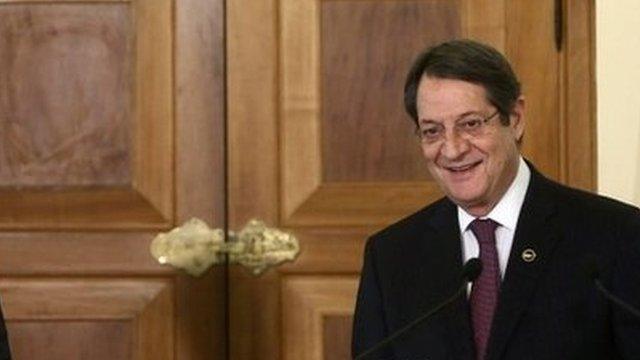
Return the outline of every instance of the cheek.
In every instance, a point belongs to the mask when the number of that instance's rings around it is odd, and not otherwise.
[[[423,157],[427,162],[428,166],[435,162],[436,158],[437,158],[438,150],[430,149],[427,148],[423,146],[421,148]]]
[[[491,178],[495,178],[502,173],[510,161],[511,155],[509,154],[517,154],[517,148],[512,144],[505,142],[495,142],[485,147],[487,158],[487,165],[485,169],[487,176]]]
[[[506,155],[510,150],[509,148],[509,144],[500,138],[491,138],[484,141],[478,141],[474,143],[474,149],[480,153],[485,156],[489,163],[494,165],[497,163],[503,162]]]

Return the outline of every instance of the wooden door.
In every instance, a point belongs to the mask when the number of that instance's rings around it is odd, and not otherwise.
[[[230,268],[230,359],[348,359],[351,322],[364,242],[369,234],[435,200],[442,195],[425,170],[410,121],[402,109],[403,80],[414,56],[428,45],[456,37],[469,37],[490,43],[507,54],[523,83],[528,105],[524,152],[547,176],[589,189],[594,186],[591,72],[592,1],[464,0],[227,0],[228,62],[229,212],[231,227],[239,227],[251,217],[259,217],[271,224],[296,233],[302,246],[298,260],[254,279],[244,269]],[[560,28],[555,27],[555,15],[562,10],[566,11]],[[565,32],[559,48],[555,41],[560,29]]]
[[[148,251],[154,235],[197,215],[214,226],[223,226],[224,211],[224,89],[223,2],[219,0],[130,0],[26,1],[0,0],[0,291],[15,359],[226,359],[225,269],[215,269],[197,280],[157,264]]]

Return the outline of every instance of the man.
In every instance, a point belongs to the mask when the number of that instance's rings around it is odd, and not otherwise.
[[[463,359],[519,360],[532,359],[640,359],[640,321],[609,302],[599,293],[585,269],[590,259],[598,271],[597,277],[612,292],[636,307],[640,306],[640,212],[635,208],[615,201],[562,186],[547,179],[521,157],[519,147],[524,131],[525,103],[518,81],[506,59],[494,49],[474,41],[460,40],[437,45],[421,55],[410,70],[405,87],[405,107],[415,122],[429,172],[447,196],[374,235],[367,243],[354,320],[353,356],[362,353],[455,293],[461,284],[460,275],[462,264],[471,258],[479,257],[483,264],[482,271],[467,293],[428,320],[369,357],[375,359],[422,360]]]

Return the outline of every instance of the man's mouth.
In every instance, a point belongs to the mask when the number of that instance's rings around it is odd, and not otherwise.
[[[464,172],[469,170],[475,167],[481,163],[482,163],[482,160],[478,160],[478,161],[462,165],[450,166],[444,166],[444,168],[451,172],[458,173]]]

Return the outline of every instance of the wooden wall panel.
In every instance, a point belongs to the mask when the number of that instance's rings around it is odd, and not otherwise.
[[[13,358],[18,359],[43,360],[77,360],[85,359],[98,360],[131,359],[133,354],[134,333],[133,324],[129,322],[121,321],[79,322],[73,321],[57,321],[53,322],[11,322],[7,324],[10,334]]]
[[[350,349],[344,349],[345,343],[341,343],[342,348],[335,349],[335,354],[327,354],[323,337],[327,318],[348,318],[353,312],[358,281],[356,277],[347,276],[343,277],[311,276],[306,277],[296,276],[285,277],[282,282],[283,306],[284,336],[284,360],[304,359],[309,360],[319,360],[333,358],[345,353],[350,354]]]
[[[293,262],[283,264],[278,268],[281,273],[288,274],[312,274],[316,273],[335,274],[351,274],[359,272],[362,266],[362,256],[366,238],[377,230],[373,228],[350,228],[319,227],[315,228],[296,229],[295,234],[299,239],[302,250],[297,259]]]
[[[117,276],[136,275],[170,275],[172,270],[157,263],[149,253],[148,245],[153,238],[155,234],[130,231],[125,233],[101,233],[57,232],[53,233],[41,232],[34,233],[18,232],[1,232],[0,237],[0,274],[22,276],[42,274],[47,274],[53,276],[66,276],[70,275],[83,276],[106,274]]]
[[[506,9],[508,1],[500,0],[462,0],[459,5],[461,10],[462,20],[463,26],[462,37],[472,39],[490,44],[500,51],[504,53],[507,35],[507,31],[506,27],[509,20],[506,16]]]
[[[322,173],[325,182],[354,181],[413,181],[429,179],[414,131],[416,126],[404,110],[402,93],[407,70],[417,54],[428,46],[459,36],[462,29],[460,10],[454,2],[440,1],[322,1],[321,6],[321,22],[322,120]]]
[[[506,17],[510,19],[507,34],[505,53],[511,62],[523,85],[526,105],[525,114],[525,131],[522,148],[523,154],[532,161],[541,172],[549,177],[560,180],[560,141],[561,137],[560,124],[560,85],[561,81],[559,69],[560,57],[555,45],[554,36],[554,1],[531,2],[526,0],[508,1],[506,9]]]
[[[228,180],[229,226],[236,231],[251,218],[258,218],[271,225],[278,224],[279,179],[278,168],[279,145],[278,116],[278,75],[279,59],[277,55],[279,24],[276,16],[279,0],[265,0],[248,2],[244,0],[227,0],[227,80],[229,155]],[[229,359],[246,360],[250,359],[281,360],[280,275],[275,271],[269,271],[257,278],[245,269],[232,265],[229,269]]]
[[[174,148],[175,144],[174,115],[174,70],[173,57],[174,38],[173,21],[173,0],[138,0],[133,3],[136,16],[136,48],[135,75],[136,83],[135,104],[134,141],[135,151],[133,165],[134,176],[133,183],[134,189],[139,192],[168,220],[173,216],[174,206]]]
[[[94,359],[89,354],[98,350],[113,348],[116,354],[123,355],[111,359],[173,359],[174,337],[173,319],[174,289],[172,282],[165,280],[83,279],[79,278],[59,279],[47,279],[43,278],[21,279],[4,278],[0,282],[0,291],[11,344],[15,341],[17,359],[19,354],[29,354],[28,359],[66,360],[71,359]],[[82,337],[63,339],[63,335],[69,336],[82,331]],[[108,351],[98,356],[115,355]],[[50,347],[42,346],[44,342],[51,342]],[[82,340],[82,346],[76,346]]]
[[[3,205],[0,209],[0,228],[7,230],[46,229],[93,229],[116,228],[159,229],[167,226],[167,219],[145,198],[135,190],[114,188],[70,189],[53,189],[24,190],[14,189],[0,189],[0,196],[3,200]]]
[[[441,196],[441,192],[435,182],[402,182],[392,183],[388,182],[364,183],[330,183],[321,185],[305,199],[304,203],[291,214],[285,219],[287,226],[367,226],[387,224],[399,219],[403,214],[407,214],[424,206],[425,199],[434,200]],[[296,188],[290,188],[290,192],[296,195]]]
[[[75,147],[68,152],[73,159],[90,156],[104,173],[78,174],[71,171],[56,179],[65,169],[62,163],[31,187],[24,180],[0,187],[0,230],[0,288],[15,358],[40,359],[132,359],[217,360],[226,358],[226,272],[217,267],[198,279],[157,263],[149,253],[149,244],[157,232],[196,215],[217,227],[223,226],[225,217],[224,184],[224,1],[187,0],[0,0],[0,14],[11,9],[25,10],[0,26],[24,20],[24,37],[43,23],[55,25],[41,37],[46,51],[20,53],[21,66],[33,64],[34,72],[23,71],[19,74],[47,90],[46,96],[60,96],[62,109],[31,106],[21,98],[16,101],[59,125],[62,130],[73,132],[76,119],[67,114],[85,106],[83,97],[72,98],[79,86],[91,86],[92,109],[110,119],[81,118],[104,126],[90,149]],[[111,113],[119,111],[126,126],[126,173],[103,164],[93,151],[116,144],[109,135],[119,127]],[[100,46],[83,39],[93,36],[127,49],[114,54],[116,67],[92,56],[102,54]],[[34,130],[45,145],[57,136],[45,122]],[[114,77],[98,84],[89,81],[96,77],[84,70]],[[108,81],[117,81],[124,76],[124,88],[114,90]],[[70,34],[60,26],[69,23],[75,26]],[[112,103],[114,93],[126,105]],[[60,66],[63,71],[53,75],[53,66]],[[49,40],[68,47],[47,45]],[[6,52],[0,52],[0,61],[6,61]],[[13,77],[11,85],[22,86]],[[76,72],[67,69],[76,64]]]
[[[14,321],[55,320],[114,320],[133,319],[146,311],[158,310],[148,306],[158,299],[167,296],[171,297],[171,283],[165,280],[126,280],[118,279],[112,280],[96,278],[92,279],[70,278],[64,279],[45,279],[41,278],[21,279],[4,278],[0,280],[0,287],[5,318]]]
[[[70,5],[48,5],[0,4],[0,66],[3,70],[0,75],[0,114],[0,186],[52,186],[125,185],[131,182],[131,132],[132,68],[133,58],[131,38],[132,32],[130,6],[122,4]]]
[[[231,227],[238,228],[254,217],[258,217],[268,223],[273,224],[278,220],[278,173],[274,171],[279,153],[278,110],[277,101],[278,85],[276,81],[278,74],[278,58],[274,50],[278,47],[277,36],[277,19],[271,16],[277,7],[276,0],[255,1],[249,7],[244,0],[231,0],[226,3],[228,24],[227,33],[228,74],[227,83],[228,108],[229,166],[229,203],[233,205],[228,209]],[[268,163],[271,167],[263,166]]]
[[[347,360],[352,359],[351,354],[352,325],[353,321],[353,316],[325,316],[323,320],[323,346],[324,360]]]
[[[246,269],[235,266],[229,269],[229,291],[230,295],[229,306],[230,323],[229,328],[229,340],[230,354],[229,359],[240,360],[250,359],[271,360],[281,360],[284,349],[281,342],[282,338],[282,325],[281,281],[283,277],[276,271],[269,271],[263,274],[259,278],[253,275]]]
[[[223,228],[226,210],[224,185],[226,173],[224,166],[225,110],[224,69],[225,64],[224,39],[224,4],[222,0],[180,0],[175,3],[175,23],[176,29],[175,56],[176,144],[176,223],[181,224],[192,217],[198,217],[214,228]],[[184,274],[176,275],[176,359],[193,360],[226,360],[227,328],[227,307],[226,282],[227,272],[225,266],[216,266],[203,276],[195,279]]]
[[[595,76],[595,7],[594,1],[570,0],[565,2],[564,14],[571,14],[564,17],[566,33],[561,68],[564,80],[561,85],[561,107],[562,111],[561,142],[561,180],[569,185],[592,191],[597,190],[597,142]]]
[[[410,181],[421,173],[423,161],[417,154],[402,160],[400,154],[419,153],[419,144],[410,136],[402,137],[401,124],[411,124],[406,115],[396,118],[402,111],[402,85],[393,91],[391,84],[402,80],[416,50],[407,50],[405,64],[398,64],[395,58],[375,51],[391,52],[396,48],[379,45],[382,37],[391,44],[405,44],[411,30],[416,38],[408,47],[423,48],[436,42],[463,34],[493,41],[504,41],[504,21],[488,25],[481,23],[477,14],[483,12],[504,14],[504,1],[476,2],[468,0],[460,2],[350,1],[282,0],[281,4],[280,61],[280,160],[282,204],[281,217],[287,226],[359,226],[387,224],[441,196],[441,192],[435,183],[424,176],[422,181]],[[366,84],[366,78],[377,78],[376,88],[385,88],[379,96],[365,84],[353,90],[341,82],[345,76],[335,75],[336,84],[330,83],[332,68],[359,71],[343,61],[352,53],[365,52],[360,58],[365,75],[361,74],[350,82]],[[375,108],[374,102],[387,107],[376,124],[370,127],[365,125],[369,119],[358,114],[365,106]],[[380,71],[367,70],[368,66],[394,69],[394,75]],[[366,32],[380,35],[375,42],[361,39]],[[435,31],[425,24],[425,30],[418,23],[430,24],[433,19]],[[367,99],[368,93],[374,94],[364,105],[361,96]],[[363,43],[364,50],[358,50],[359,40]],[[358,135],[366,131],[370,134],[366,137]],[[405,19],[403,13],[413,14]],[[396,105],[391,97],[395,93]],[[364,61],[368,57],[376,61]],[[427,42],[420,45],[421,38]],[[381,32],[390,32],[386,37]]]
[[[172,0],[139,0],[135,1],[106,1],[63,2],[51,1],[26,2],[0,1],[0,65],[4,70],[0,76],[0,114],[0,189],[6,204],[0,210],[0,229],[94,229],[165,228],[173,221],[174,205],[173,43]]]

